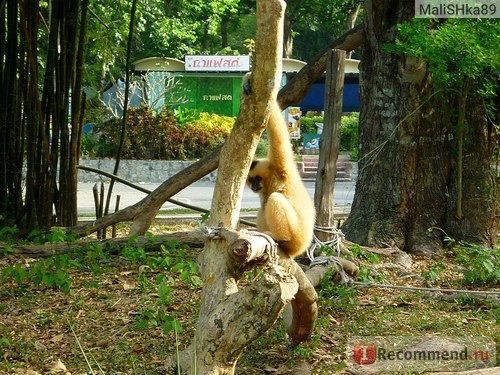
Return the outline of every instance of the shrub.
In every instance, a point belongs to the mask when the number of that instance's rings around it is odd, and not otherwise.
[[[163,159],[170,160],[175,159],[200,158],[206,155],[222,143],[229,133],[234,123],[234,118],[193,111],[177,111],[175,116],[168,108],[156,113],[145,107],[129,109],[127,128],[127,134],[121,156],[126,159]],[[97,136],[94,144],[96,157],[115,157],[118,145],[121,129],[121,119],[114,119],[97,127]],[[86,146],[86,153],[91,154]],[[182,122],[177,122],[176,117]],[[186,122],[188,119],[194,122]]]
[[[340,142],[340,151],[347,151],[351,152],[351,158],[356,159],[358,148],[358,135],[359,113],[355,112],[346,115],[341,116]],[[316,133],[317,131],[316,123],[323,123],[324,120],[322,116],[315,115],[311,116],[301,116],[301,130],[302,134],[307,133]]]
[[[493,285],[498,285],[500,282],[500,249],[498,247],[491,249],[478,245],[471,244],[461,241],[456,243],[448,238],[447,240],[454,245],[453,249],[456,257],[456,261],[464,267],[464,282],[467,284],[482,286]]]
[[[186,151],[186,158],[200,158],[207,154],[221,144],[222,144],[229,134],[234,124],[234,118],[215,114],[201,113],[199,119],[192,123],[188,124],[187,123],[183,129],[184,135],[184,148]]]
[[[81,155],[84,156],[88,157],[92,157],[96,156],[96,152],[98,145],[98,140],[93,133],[87,133],[82,136],[81,147]]]
[[[122,151],[122,157],[126,159],[163,159],[173,155],[173,151],[171,145],[182,140],[181,132],[176,128],[175,121],[172,112],[165,110],[155,115],[152,110],[146,107],[140,107],[138,108],[131,108],[128,113],[127,134]],[[121,119],[114,119],[103,124],[98,127],[99,140],[97,154],[102,157],[111,157],[115,156],[119,142],[121,130]]]
[[[173,109],[173,111],[174,117],[179,127],[183,127],[182,126],[199,120],[201,116],[201,113],[194,109],[192,109],[184,107],[180,107]]]
[[[340,147],[340,151],[352,151],[358,149],[358,131],[359,117],[359,113],[355,112],[342,116],[341,121]]]
[[[323,123],[323,116],[319,116],[315,115],[316,116],[302,116],[300,120],[301,133],[316,133],[317,131],[316,123]]]
[[[255,157],[258,158],[265,158],[267,157],[269,145],[267,140],[260,139],[258,143],[257,148],[255,153]]]

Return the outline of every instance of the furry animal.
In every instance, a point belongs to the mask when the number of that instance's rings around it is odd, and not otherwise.
[[[292,258],[302,254],[307,248],[312,240],[315,218],[315,208],[298,172],[289,138],[288,127],[276,102],[272,110],[267,127],[269,146],[267,159],[252,161],[246,184],[256,193],[260,194],[261,206],[257,219],[257,228],[271,236],[285,253]]]

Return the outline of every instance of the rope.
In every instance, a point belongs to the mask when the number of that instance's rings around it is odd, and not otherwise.
[[[490,295],[497,298],[500,298],[500,292],[494,291],[467,290],[458,289],[436,288],[425,287],[407,286],[402,286],[396,285],[375,283],[369,282],[359,282],[353,281],[352,284],[361,287],[367,287],[388,288],[409,291],[421,291],[430,292],[453,293],[473,294],[480,295]]]
[[[322,246],[326,246],[330,247],[336,251],[337,256],[340,256],[341,248],[342,241],[344,240],[344,235],[341,230],[337,229],[333,227],[326,227],[315,225],[314,227],[313,242],[307,250],[307,255],[311,263],[311,265],[324,263],[322,260],[325,258],[329,258],[331,257],[320,256],[316,257],[315,254],[316,249],[320,249]],[[328,241],[323,242],[316,236],[316,232],[320,232],[330,234],[332,235],[332,239]]]
[[[324,265],[328,266],[334,264],[338,275],[340,278],[340,284],[348,284],[351,280],[344,270],[341,264],[337,258],[333,256],[325,256],[323,255],[315,256],[315,251],[323,246],[328,246],[335,250],[338,258],[341,254],[341,245],[344,238],[342,231],[333,227],[326,227],[315,225],[312,243],[306,251],[308,257],[310,261],[310,267],[313,267],[317,265]],[[316,232],[326,233],[331,235],[332,239],[327,241],[322,241],[316,236]]]
[[[362,282],[354,281],[346,274],[338,260],[334,257],[321,255],[315,257],[315,251],[323,246],[328,246],[335,250],[338,256],[340,256],[342,241],[346,238],[341,230],[330,227],[314,226],[315,232],[320,232],[327,233],[332,235],[332,240],[323,242],[314,234],[312,243],[307,250],[307,255],[310,261],[310,267],[317,265],[326,265],[335,264],[336,269],[341,279],[340,283],[353,285],[361,288],[362,287],[368,288],[372,287],[381,288],[388,288],[407,291],[419,291],[439,293],[455,293],[490,296],[494,298],[500,298],[500,292],[492,291],[465,290],[461,289],[434,288],[426,287],[403,286],[370,282]]]

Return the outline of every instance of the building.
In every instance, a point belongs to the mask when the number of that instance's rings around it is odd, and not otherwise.
[[[243,77],[250,69],[249,56],[186,56],[185,62],[171,58],[150,57],[134,62],[132,71],[135,77],[142,80],[145,88],[143,95],[144,101],[152,108],[159,109],[167,103],[173,108],[180,107],[191,108],[201,111],[236,117],[239,111],[241,86]],[[347,59],[346,64],[346,72],[344,92],[344,112],[350,112],[359,111],[359,97],[358,60]],[[323,77],[314,83],[306,96],[298,105],[301,111],[323,111],[325,78]],[[307,63],[293,59],[283,59],[283,85]]]

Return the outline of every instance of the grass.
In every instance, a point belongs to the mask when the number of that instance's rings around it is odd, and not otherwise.
[[[101,248],[90,248],[82,252],[40,260],[24,259],[7,254],[0,259],[0,374],[25,373],[29,370],[45,373],[60,359],[71,374],[86,374],[91,367],[95,373],[163,374],[165,359],[176,354],[176,341],[183,349],[190,343],[196,324],[201,287],[196,267],[198,251],[167,243],[159,253],[147,253],[134,247],[132,241],[130,246],[114,255]],[[287,339],[281,321],[247,348],[238,363],[237,374],[280,373],[305,363],[313,368],[313,374],[332,374],[345,368],[345,354],[348,338],[357,335],[392,335],[489,336],[499,342],[500,336],[498,325],[500,309],[498,303],[485,298],[463,296],[448,300],[418,293],[371,288],[357,289],[337,284],[326,277],[318,290],[319,315],[311,340],[294,348]],[[480,284],[471,283],[462,260],[465,255],[462,249],[442,260],[416,259],[409,273],[415,277],[403,277],[393,269],[380,271],[384,281],[402,285],[419,285],[431,282],[432,286],[493,289],[499,285],[482,283],[492,275],[486,272],[490,264],[486,259],[494,261],[498,259],[478,248],[473,248],[477,258],[466,260],[482,276],[472,279]],[[382,264],[386,260],[357,248],[352,251],[353,256],[366,264],[365,278],[371,277],[369,270]]]

